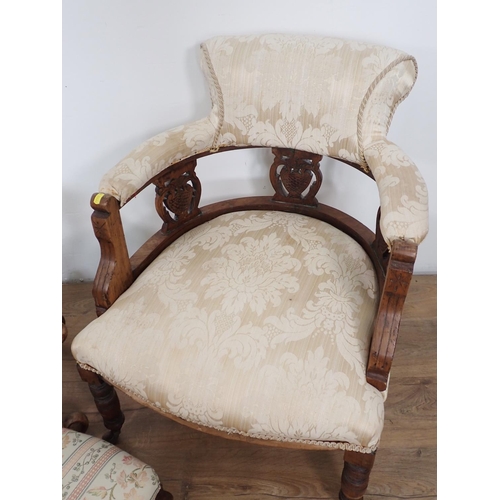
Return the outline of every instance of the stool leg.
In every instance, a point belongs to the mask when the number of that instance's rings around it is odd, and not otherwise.
[[[63,427],[70,429],[77,432],[85,433],[88,429],[89,423],[87,416],[81,412],[73,412],[64,419],[63,423]]]
[[[115,389],[97,374],[91,371],[83,369],[81,366],[77,365],[78,372],[83,381],[87,382],[94,399],[97,408],[103,419],[104,426],[110,430],[101,438],[104,440],[113,444],[116,444],[123,424],[125,419],[120,407],[120,403]]]
[[[345,451],[344,458],[344,467],[341,480],[341,489],[339,496],[339,500],[362,500],[368,486],[369,477],[375,458],[375,453],[368,454],[350,451]]]
[[[156,497],[155,496],[155,500],[173,500],[173,497],[171,493],[167,491],[163,490],[163,487],[158,493]]]

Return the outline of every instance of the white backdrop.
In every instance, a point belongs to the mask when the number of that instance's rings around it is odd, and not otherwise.
[[[197,1],[137,0],[74,0],[63,3],[63,135],[62,282],[93,279],[99,257],[99,248],[90,224],[90,197],[97,189],[101,176],[139,143],[162,131],[208,115],[210,100],[199,65],[198,44],[211,36],[262,33],[316,34],[354,39],[391,46],[414,55],[419,63],[419,76],[411,95],[398,108],[388,136],[415,161],[427,182],[430,198],[430,233],[420,247],[415,269],[417,273],[436,273],[436,2],[427,0],[417,2],[406,0],[300,0],[254,0],[248,3],[226,0]],[[199,163],[197,171],[203,186],[202,204],[232,196],[272,193],[267,176],[273,154],[265,150],[251,150],[216,155]],[[318,196],[319,200],[349,213],[372,229],[379,200],[375,183],[362,174],[341,163],[326,159],[322,161],[324,182]],[[130,252],[135,251],[141,243],[162,225],[154,209],[154,192],[151,187],[122,210]]]

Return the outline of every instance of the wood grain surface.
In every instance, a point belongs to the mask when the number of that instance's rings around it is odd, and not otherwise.
[[[273,448],[223,439],[192,430],[141,406],[122,393],[118,392],[126,419],[118,445],[155,468],[165,488],[173,493],[175,500],[284,499],[305,499],[312,500],[338,498],[343,462],[343,451],[323,452]],[[436,276],[413,276],[403,315],[397,350],[392,367],[382,439],[371,474],[365,500],[436,499],[436,415],[437,411],[436,362]],[[96,317],[91,283],[63,284],[63,312],[68,330],[68,338],[62,346],[62,403],[63,417],[74,411],[85,412],[90,422],[88,433],[100,436],[105,430],[87,385],[80,378],[70,351],[71,341],[78,332]]]

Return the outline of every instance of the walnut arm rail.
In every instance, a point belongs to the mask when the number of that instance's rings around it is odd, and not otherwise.
[[[132,284],[135,279],[159,254],[162,250],[183,233],[199,224],[219,215],[232,211],[238,206],[240,210],[259,209],[277,209],[292,211],[313,216],[311,207],[317,205],[317,199],[305,201],[306,205],[292,203],[298,199],[294,198],[278,207],[275,203],[270,205],[257,198],[237,201],[233,200],[217,203],[215,208],[204,207],[202,211],[198,210],[198,203],[201,190],[201,185],[195,173],[197,159],[216,153],[238,149],[252,148],[255,146],[221,148],[216,152],[206,151],[196,154],[170,165],[154,175],[147,176],[142,186],[136,185],[135,190],[124,200],[115,188],[112,193],[104,191],[92,194],[91,205],[94,210],[92,217],[94,232],[101,246],[101,257],[94,284],[93,293],[98,315],[107,310],[122,293]],[[119,211],[127,202],[131,200],[150,184],[156,184],[156,208],[164,222],[162,230],[152,236],[133,256],[129,257]],[[180,189],[188,187],[197,198],[190,208],[182,209],[175,214],[180,216],[174,221],[164,209],[165,185],[174,186],[178,180]],[[368,253],[374,253],[371,247],[373,234],[359,222],[335,209],[330,209],[336,213],[323,215],[337,220],[340,216],[341,229],[363,241],[359,241]],[[313,156],[319,162],[322,156],[296,151],[297,157]],[[360,166],[345,160],[339,160],[360,170],[371,178],[371,174],[363,171]],[[112,169],[105,176],[106,184],[110,183],[116,170]],[[148,145],[144,151],[150,154],[152,146]],[[322,182],[319,178],[317,190]],[[190,182],[192,186],[186,186],[186,182]],[[173,204],[178,205],[179,198]],[[276,155],[281,148],[276,148]],[[381,270],[378,274],[380,282]]]
[[[369,255],[375,267],[381,292],[378,310],[375,321],[367,369],[367,381],[381,391],[386,389],[395,349],[403,307],[410,283],[418,244],[403,240],[392,241],[390,251],[383,237],[380,225],[380,209],[377,218],[377,231],[376,235],[350,216],[330,207],[320,204],[315,200],[304,200],[300,204],[297,199],[284,198],[277,190],[275,197],[254,197],[220,202],[198,209],[198,203],[201,187],[195,173],[196,161],[189,159],[168,168],[154,179],[157,189],[157,210],[165,222],[162,229],[155,234],[130,258],[128,253],[120,216],[120,206],[118,200],[109,194],[96,193],[92,196],[91,204],[95,211],[92,216],[94,230],[101,247],[101,258],[94,285],[93,292],[98,315],[102,314],[133,282],[137,277],[167,246],[181,235],[202,223],[224,213],[239,210],[262,209],[291,211],[318,218],[332,223],[358,241]],[[178,220],[165,218],[159,201],[165,195],[161,189],[168,171],[169,182],[186,179],[192,182],[193,197],[197,197],[194,208],[182,214]],[[280,149],[272,150],[279,157]],[[305,153],[297,153],[301,158]]]
[[[104,195],[98,193],[93,195],[92,200],[99,196],[100,203],[91,202],[95,210],[92,216],[95,234],[101,245],[101,257],[94,284],[93,293],[97,310],[99,315],[106,311],[117,299],[164,249],[184,233],[203,223],[226,213],[243,210],[278,210],[298,213],[308,216],[315,217],[328,223],[334,222],[336,227],[356,239],[373,261],[380,289],[383,285],[385,268],[378,256],[379,252],[375,245],[375,236],[366,226],[343,212],[322,204],[313,207],[304,205],[278,202],[269,196],[251,197],[228,200],[205,206],[199,214],[168,230],[165,226],[154,234],[129,258],[119,211],[119,205],[111,195]]]

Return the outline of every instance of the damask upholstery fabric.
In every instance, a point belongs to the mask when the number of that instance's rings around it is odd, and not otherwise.
[[[371,261],[358,243],[329,224],[299,214],[265,211],[249,211],[222,215],[186,233],[165,250],[108,310],[79,333],[72,345],[73,356],[85,368],[94,370],[115,385],[151,407],[199,425],[256,438],[305,443],[368,452],[377,448],[383,425],[385,395],[366,382],[366,363],[378,297],[377,281]]]
[[[140,145],[105,175],[98,190],[116,197],[123,205],[165,168],[191,156],[226,146],[272,146],[298,149],[355,162],[368,170],[370,163],[366,157],[368,148],[372,157],[378,143],[385,138],[396,108],[411,90],[417,75],[416,61],[412,56],[391,48],[327,37],[286,35],[262,35],[234,37],[215,37],[201,45],[202,67],[208,81],[213,108],[207,118],[161,133]],[[399,219],[399,230],[394,233],[394,222],[390,216],[382,220],[381,231],[388,243],[400,238],[420,242],[427,232],[427,202],[419,201],[418,215],[407,207],[408,201],[414,200],[416,190],[426,189],[421,176],[413,164],[412,170],[406,169],[402,181],[394,171],[391,175],[392,182],[398,182],[398,189],[391,190],[378,186],[391,201],[383,201]],[[388,227],[383,220],[392,220]],[[404,227],[413,229],[406,234]]]
[[[206,118],[172,129],[159,134],[144,142],[123,159],[112,169],[103,176],[99,186],[99,191],[111,195],[120,200],[122,206],[138,191],[146,185],[156,175],[169,166],[201,152],[206,151],[211,147],[215,133],[215,129],[209,119]]]
[[[156,473],[152,468],[136,458],[105,441],[88,435],[62,428],[62,500],[89,500],[94,499],[113,500],[154,500],[160,489],[160,482]]]
[[[411,89],[416,77],[416,63],[413,57],[395,49],[328,37],[272,34],[256,36],[215,37],[202,44],[202,64],[211,88],[213,106],[211,119],[218,124],[214,147],[247,145],[292,148],[345,159],[363,165],[363,144],[372,142],[371,136],[386,135],[395,108]]]
[[[380,224],[383,237],[388,244],[399,239],[403,239],[419,244],[425,237],[428,231],[428,193],[424,179],[413,162],[398,146],[384,138],[373,143],[365,149],[365,156],[375,179],[379,190],[381,215]]]

